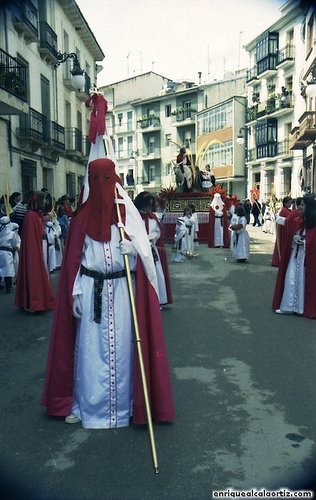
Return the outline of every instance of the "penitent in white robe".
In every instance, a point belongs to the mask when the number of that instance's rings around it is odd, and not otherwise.
[[[250,255],[250,240],[249,235],[246,229],[247,223],[246,216],[238,217],[235,213],[231,219],[230,225],[242,224],[243,228],[239,230],[231,230],[231,249],[233,258],[237,260],[244,259],[248,260]]]
[[[93,321],[94,313],[94,278],[78,273],[73,288],[73,295],[81,295],[82,317],[77,322],[77,333],[75,351],[74,398],[72,412],[81,419],[83,428],[111,428],[128,426],[132,411],[133,375],[133,342],[132,323],[127,282],[126,277],[104,280],[102,296],[102,308],[100,325]],[[120,237],[118,228],[112,224],[111,242],[96,242],[86,235],[84,243],[81,262],[87,269],[107,274],[123,270],[124,266],[123,256],[119,253],[119,243]],[[136,257],[129,257],[131,270],[135,269]]]
[[[291,253],[286,273],[284,284],[284,290],[280,306],[280,310],[286,312],[291,312],[299,314],[303,314],[304,310],[304,301],[305,279],[305,270],[304,266],[305,256],[305,242],[301,245],[297,245],[293,237],[291,248]]]
[[[158,289],[159,303],[162,304],[167,304],[168,302],[167,293],[164,274],[159,254],[156,244],[161,235],[160,227],[156,219],[152,219],[148,219],[149,230],[148,237],[154,252],[155,256],[155,268],[157,276],[158,285]]]
[[[19,226],[15,223],[10,222],[8,217],[5,216],[0,219],[0,247],[19,250],[21,241],[17,230]],[[10,250],[6,250],[0,249],[0,277],[16,277],[16,269],[14,259],[14,254]]]

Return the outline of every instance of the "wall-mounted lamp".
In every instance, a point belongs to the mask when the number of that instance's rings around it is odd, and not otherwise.
[[[311,70],[306,79],[305,94],[308,97],[315,98],[316,96],[316,65],[312,67]]]
[[[69,59],[73,59],[73,65],[72,70],[70,70],[72,77],[71,79],[72,85],[76,90],[80,90],[84,87],[85,83],[85,81],[84,70],[81,69],[78,58],[76,53],[63,53],[63,54],[59,52],[56,55],[58,61],[55,66],[56,68],[61,64],[65,62]]]
[[[236,144],[243,145],[245,142],[245,135],[248,131],[248,128],[246,127],[241,127],[238,133],[236,142],[238,143]]]

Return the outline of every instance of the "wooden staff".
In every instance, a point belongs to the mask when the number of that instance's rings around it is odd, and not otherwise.
[[[152,421],[151,411],[149,401],[146,377],[145,372],[139,330],[132,283],[131,274],[128,255],[123,255],[124,259],[128,289],[135,334],[138,358],[140,368],[143,392],[144,396],[147,419],[150,439],[154,470],[157,475],[159,473],[158,466],[158,462],[155,442]],[[115,186],[115,196],[118,220],[119,224],[118,225],[121,241],[125,240],[125,237],[119,205],[117,188]]]

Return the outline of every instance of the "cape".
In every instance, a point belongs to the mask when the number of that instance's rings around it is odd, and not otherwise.
[[[214,209],[210,206],[209,216],[208,247],[210,248],[214,248],[214,233],[215,217],[215,213]],[[223,236],[224,248],[230,248],[230,238],[228,224],[227,210],[225,204],[223,207]]]
[[[54,310],[54,299],[50,280],[44,263],[42,246],[44,230],[43,222],[39,214],[32,210],[28,210],[24,218],[23,227],[19,257],[19,264],[16,289],[15,302],[15,306],[30,312],[37,312],[50,310]]]
[[[271,265],[275,267],[278,267],[280,262],[280,258],[283,240],[284,238],[284,226],[277,224],[276,225],[276,239],[274,247],[274,249],[272,257]],[[282,207],[282,208],[279,213],[280,216],[287,218],[293,212],[286,207]]]
[[[56,305],[54,314],[45,382],[41,403],[46,409],[49,416],[65,416],[70,415],[73,401],[73,389],[74,353],[76,334],[76,320],[72,314],[73,300],[72,293],[74,281],[81,262],[82,251],[85,235],[84,230],[74,217],[70,223],[59,281]],[[154,289],[147,279],[140,259],[137,259],[136,280],[135,285],[136,291],[135,304],[137,312],[142,351],[153,420],[171,422],[175,418],[168,362],[163,334],[161,314],[158,299]],[[139,367],[135,342],[134,383],[134,398],[133,423],[138,425],[145,424],[147,420]]]
[[[305,266],[305,280],[304,303],[304,309],[303,316],[312,319],[316,319],[316,242],[316,227],[312,229],[306,229],[306,243]],[[283,241],[280,264],[276,282],[272,306],[273,310],[279,309],[282,299],[284,288],[285,277],[291,253],[291,246],[293,237],[301,226],[302,222],[302,218],[289,216],[286,221],[285,228],[285,236]]]

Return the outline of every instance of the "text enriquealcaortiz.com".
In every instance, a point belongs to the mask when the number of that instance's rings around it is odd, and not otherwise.
[[[214,490],[212,493],[212,498],[302,498],[300,499],[309,498],[314,498],[314,494],[313,491],[307,490],[298,490],[294,491],[286,488],[283,488],[278,490],[255,489],[247,490],[236,490],[232,489],[222,490]]]

